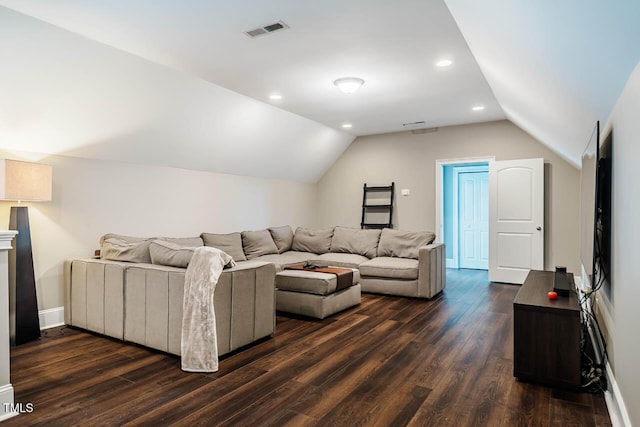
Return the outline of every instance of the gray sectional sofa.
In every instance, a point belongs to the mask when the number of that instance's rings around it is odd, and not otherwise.
[[[65,263],[65,323],[77,327],[180,356],[182,321],[183,295],[186,266],[195,246],[203,246],[203,239],[138,239],[125,236],[107,235],[101,239],[101,259],[77,259]],[[219,356],[223,355],[265,337],[273,335],[275,331],[275,266],[271,263],[255,261],[246,261],[234,267],[225,269],[218,280],[214,296],[214,305]],[[110,256],[116,260],[104,259]],[[180,246],[186,244],[194,246]]]
[[[363,230],[343,227],[315,230],[284,226],[260,230],[224,234],[204,233],[199,237],[183,239],[159,238],[138,238],[109,234],[101,238],[101,259],[75,259],[66,263],[65,323],[123,340],[179,355],[184,278],[187,265],[194,248],[202,245],[217,247],[232,256],[237,266],[223,270],[214,295],[219,351],[222,355],[275,333],[275,274],[287,266],[303,262],[358,269],[362,291],[419,298],[432,298],[443,290],[446,284],[444,244],[433,242],[435,235],[429,232],[412,232],[388,229],[378,230]]]
[[[276,244],[276,248],[269,248],[268,234],[262,232],[261,237],[264,242],[259,249],[246,257],[249,259],[275,263],[277,272],[289,265],[307,261],[316,265],[334,266],[358,269],[362,291],[367,292],[421,298],[432,298],[446,287],[444,245],[440,243],[433,243],[435,236],[432,232],[414,232],[390,229],[374,230],[365,230],[342,227],[318,230],[299,228],[293,233],[289,226],[266,229]],[[239,233],[244,245],[249,236],[245,233]],[[208,239],[203,235],[206,245]]]

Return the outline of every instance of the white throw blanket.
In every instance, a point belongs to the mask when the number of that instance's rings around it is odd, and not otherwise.
[[[217,345],[216,322],[214,308],[214,292],[220,275],[226,265],[235,266],[235,262],[227,253],[212,247],[198,247],[194,251],[186,272],[184,290],[181,347],[181,364],[182,370],[192,372],[218,372],[218,350]]]

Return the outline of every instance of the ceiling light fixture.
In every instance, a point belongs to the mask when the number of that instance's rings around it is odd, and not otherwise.
[[[364,83],[363,79],[355,77],[345,77],[334,80],[334,85],[344,93],[353,93],[357,91]]]
[[[343,128],[347,129],[352,128],[352,124],[350,123],[344,123],[343,125],[342,123],[342,128]]]
[[[436,66],[441,67],[447,67],[451,65],[452,65],[453,61],[448,59],[444,59],[437,62],[436,61]]]
[[[486,108],[482,105],[479,105],[472,107],[472,110],[475,111],[481,111],[485,109]]]
[[[274,100],[280,100],[282,99],[282,95],[278,94],[271,94],[269,97],[269,99]]]

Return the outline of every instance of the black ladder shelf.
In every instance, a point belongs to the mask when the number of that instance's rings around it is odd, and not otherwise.
[[[364,184],[363,191],[362,213],[361,226],[362,229],[372,229],[393,228],[392,222],[393,214],[393,209],[395,190],[395,184],[393,181],[390,186],[374,186],[368,187],[366,183]],[[366,221],[367,214],[372,212],[388,214],[388,222],[370,222]],[[367,194],[374,193],[388,193],[388,196],[384,196],[384,203],[369,204]]]

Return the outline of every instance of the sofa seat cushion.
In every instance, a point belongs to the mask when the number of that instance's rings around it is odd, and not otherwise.
[[[276,274],[275,283],[277,289],[289,291],[322,295],[326,295],[334,293],[337,287],[337,277],[335,274],[301,270],[284,270]],[[359,283],[359,274],[357,270],[353,271],[353,284]]]
[[[418,260],[414,259],[391,257],[377,257],[360,264],[359,269],[362,276],[380,277],[387,278],[414,280],[418,278],[418,268],[419,264]]]
[[[325,266],[332,266],[348,268],[358,268],[360,264],[370,260],[366,257],[358,254],[342,253],[327,253],[321,255],[312,257],[309,262],[316,265]]]
[[[285,267],[290,265],[302,263],[312,258],[318,256],[314,254],[307,252],[288,251],[281,254],[273,254],[265,255],[252,259],[256,261],[269,262],[275,264],[277,271],[280,271]]]

